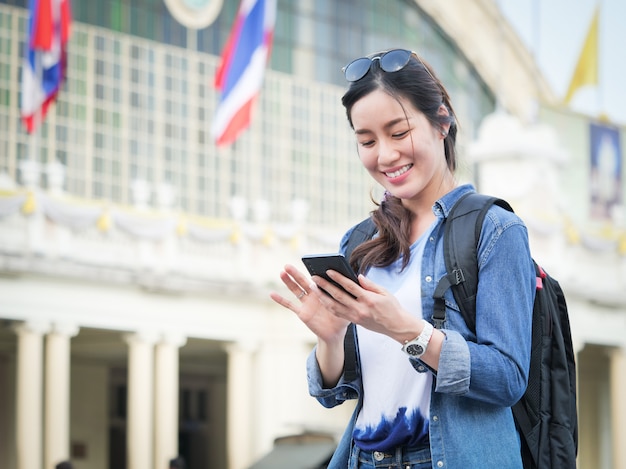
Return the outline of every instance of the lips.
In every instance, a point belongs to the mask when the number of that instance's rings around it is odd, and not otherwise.
[[[407,164],[399,169],[392,172],[385,172],[384,174],[389,178],[396,178],[407,172],[407,171],[413,167],[413,164]]]

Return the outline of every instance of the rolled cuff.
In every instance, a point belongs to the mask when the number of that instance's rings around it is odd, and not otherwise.
[[[347,383],[342,375],[337,385],[332,388],[324,388],[322,375],[315,354],[316,350],[314,347],[307,360],[307,375],[309,392],[311,396],[316,398],[324,407],[331,408],[336,406],[347,400],[358,398],[359,392],[358,379],[354,381]]]
[[[471,363],[469,347],[466,341],[459,332],[449,330],[445,330],[445,338],[443,342],[438,367],[435,391],[438,392],[456,395],[461,395],[469,392],[470,385]]]

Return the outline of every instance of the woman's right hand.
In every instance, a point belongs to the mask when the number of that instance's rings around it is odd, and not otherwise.
[[[317,336],[319,341],[329,344],[339,342],[343,345],[343,339],[349,322],[345,319],[338,317],[323,306],[319,300],[321,295],[326,295],[307,276],[291,265],[286,265],[284,269],[280,274],[280,278],[285,285],[295,296],[299,303],[294,300],[290,300],[275,292],[269,293],[272,300],[295,313],[302,322]]]
[[[295,296],[299,303],[285,298],[276,292],[272,292],[269,297],[282,306],[294,312],[303,323],[317,336],[318,340],[316,351],[316,357],[323,381],[322,385],[326,388],[332,388],[337,384],[343,373],[344,357],[343,342],[349,321],[336,315],[326,308],[320,300],[325,293],[318,288],[316,284],[292,265],[286,265],[280,276],[281,280]]]

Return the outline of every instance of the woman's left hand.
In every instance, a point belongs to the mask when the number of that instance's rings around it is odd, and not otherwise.
[[[400,337],[405,335],[407,330],[413,330],[417,327],[422,327],[417,324],[419,320],[403,308],[395,296],[375,283],[369,280],[363,275],[359,275],[359,285],[335,271],[329,270],[328,274],[330,278],[342,286],[345,291],[322,278],[314,275],[311,279],[322,289],[331,295],[319,294],[319,300],[327,310],[335,315],[373,331],[383,334],[400,341]]]

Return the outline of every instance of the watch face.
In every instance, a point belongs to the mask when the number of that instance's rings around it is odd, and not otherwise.
[[[417,344],[411,344],[406,347],[406,352],[411,355],[414,356],[419,356],[424,353],[424,349],[421,345]]]

